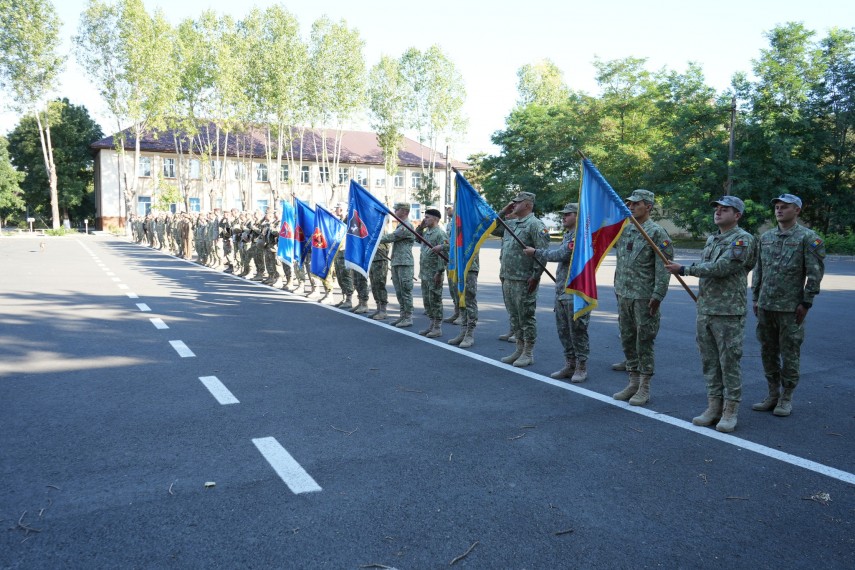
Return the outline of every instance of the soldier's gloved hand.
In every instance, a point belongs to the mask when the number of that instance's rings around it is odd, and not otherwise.
[[[801,304],[797,306],[795,313],[795,321],[797,325],[801,325],[803,322],[808,312],[808,308]]]
[[[528,285],[527,292],[530,294],[534,292],[537,288],[539,284],[540,279],[538,278],[529,278],[527,281]]]
[[[650,316],[655,316],[658,311],[662,301],[655,299],[650,299],[648,306],[649,306],[649,312]]]

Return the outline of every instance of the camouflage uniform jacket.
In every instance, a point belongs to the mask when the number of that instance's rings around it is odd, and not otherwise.
[[[372,261],[372,264],[389,263],[389,245],[384,243],[379,243],[376,252]]]
[[[380,238],[380,243],[392,243],[391,266],[414,266],[414,260],[412,252],[412,248],[415,241],[415,236],[406,228],[399,224],[394,232],[385,234]],[[405,223],[412,229],[412,225],[405,219]]]
[[[714,234],[708,237],[703,253],[703,262],[685,267],[685,274],[700,278],[697,306],[697,314],[714,315],[745,315],[747,308],[747,274],[753,268],[756,261],[756,239],[740,227],[736,226],[726,232]]]
[[[446,231],[449,241],[443,251],[447,256],[450,256],[450,241],[452,234],[454,219],[453,216],[446,226]],[[473,256],[471,266],[470,264],[469,272],[477,273],[480,269],[479,256],[480,258],[480,247],[479,251]]]
[[[565,287],[575,244],[575,236],[576,232],[575,228],[573,230],[565,231],[561,245],[557,248],[541,248],[537,249],[535,255],[543,262],[558,262],[558,266],[556,274],[556,290],[555,292],[557,300],[572,300],[573,294],[566,293]]]
[[[615,248],[617,260],[614,281],[615,293],[620,297],[630,299],[654,299],[662,302],[667,293],[670,277],[662,261],[635,225],[628,222]],[[649,219],[642,224],[642,228],[659,248],[668,260],[672,260],[674,256],[673,245],[667,232],[652,220]]]
[[[820,291],[820,283],[824,274],[824,264],[825,250],[823,240],[813,231],[796,223],[791,229],[785,231],[775,228],[762,234],[759,245],[759,262],[753,271],[752,288],[753,301],[761,308],[770,311],[793,312],[800,303],[806,303],[809,308],[815,297]]]
[[[544,270],[533,258],[525,255],[522,246],[501,226],[492,233],[502,237],[500,278],[504,279],[525,281],[530,278],[539,279]],[[550,241],[548,231],[542,221],[536,218],[532,213],[516,221],[514,225],[507,225],[515,235],[527,246],[539,249],[547,247]]]
[[[219,222],[216,217],[207,222],[207,240],[213,242],[220,238],[219,237],[220,232],[219,227]]]
[[[421,280],[429,279],[438,273],[444,273],[446,265],[445,260],[436,253],[432,251],[431,247],[422,242],[420,254],[420,267],[419,276]],[[443,245],[447,245],[448,239],[446,232],[438,226],[431,228],[424,228],[417,230],[424,239],[432,246]]]

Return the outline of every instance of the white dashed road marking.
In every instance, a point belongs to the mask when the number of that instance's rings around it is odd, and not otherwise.
[[[199,379],[221,405],[236,404],[240,402],[237,399],[216,376],[206,376],[202,377],[199,377]]]
[[[297,494],[321,491],[322,489],[288,452],[272,437],[254,438],[252,441],[264,457],[293,493]]]
[[[137,306],[141,312],[150,312],[151,310],[149,306],[147,304],[143,303],[137,303]]]
[[[159,318],[150,318],[150,320],[157,330],[164,330],[169,328],[163,320]]]
[[[118,284],[118,288],[124,290],[126,290],[130,287],[126,284]]]
[[[169,341],[170,344],[182,358],[191,357],[195,357],[195,355],[186,345],[183,341],[176,340]]]
[[[136,293],[130,292],[128,292],[127,295],[130,299],[138,299],[139,297]]]

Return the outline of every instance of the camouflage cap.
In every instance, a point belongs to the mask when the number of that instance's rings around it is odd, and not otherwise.
[[[405,202],[397,202],[399,203],[395,203],[393,209],[396,210],[400,209],[404,210],[409,211],[411,208],[410,204]]]
[[[794,204],[801,209],[802,205],[802,200],[798,196],[791,194],[785,193],[778,197],[774,198],[771,202],[773,205],[778,202],[782,202],[790,204]]]
[[[643,201],[648,202],[652,204],[655,203],[655,196],[653,192],[648,190],[642,189],[637,189],[632,191],[632,194],[625,200],[631,202],[639,202]]]
[[[744,211],[744,202],[740,198],[731,195],[727,195],[722,197],[717,200],[710,202],[710,205],[712,206],[721,205],[719,206],[732,207],[742,214]]]
[[[578,213],[578,204],[574,203],[567,203],[560,212],[562,214],[574,213]]]
[[[512,200],[513,202],[530,201],[533,203],[535,202],[535,194],[530,192],[519,192]]]

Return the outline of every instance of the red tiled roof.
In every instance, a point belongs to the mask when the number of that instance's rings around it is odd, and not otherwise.
[[[374,132],[358,131],[343,131],[339,163],[350,164],[384,165],[383,155]],[[175,142],[172,128],[158,132],[147,132],[140,140],[141,151],[175,155]],[[422,160],[429,161],[431,149],[411,139],[404,137],[398,156],[399,166],[412,167],[421,167]],[[251,155],[256,158],[266,157],[264,143],[266,135],[264,130],[256,129],[247,142],[246,136],[229,133],[227,156],[238,156],[238,140],[240,136],[240,147],[251,142]],[[303,135],[303,160],[309,162],[319,162],[322,151],[322,132],[318,129],[306,129]],[[93,142],[90,147],[95,150],[115,148],[115,135]],[[203,140],[216,138],[216,128],[212,122],[201,128]],[[332,154],[334,143],[335,130],[327,130],[326,135],[327,153]],[[135,147],[135,140],[130,130],[126,128],[125,150],[133,151]],[[299,134],[294,128],[293,157],[299,158],[300,147],[298,138]],[[470,165],[461,161],[451,160],[451,166],[460,169],[468,169]],[[437,154],[437,169],[446,168],[445,157],[441,154]],[[225,148],[225,133],[219,132],[219,148]],[[182,146],[183,153],[188,151],[188,141],[184,140]],[[246,154],[242,147],[240,154]]]

